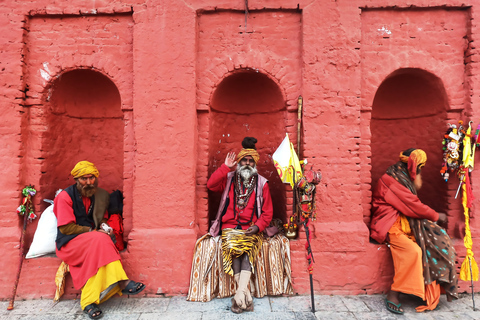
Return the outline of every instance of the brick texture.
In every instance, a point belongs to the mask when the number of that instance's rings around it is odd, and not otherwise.
[[[269,179],[275,204],[275,217],[284,220],[291,214],[292,191],[277,178],[271,156],[287,133],[297,147],[297,99],[301,94],[304,102],[300,156],[309,160],[307,167],[322,171],[323,178],[317,189],[317,221],[311,224],[315,262],[313,275],[315,292],[326,294],[380,293],[388,290],[393,274],[390,254],[385,246],[369,243],[369,227],[372,189],[385,169],[396,160],[400,150],[415,146],[426,150],[429,156],[421,198],[435,209],[449,214],[448,233],[453,237],[461,263],[465,254],[461,233],[464,219],[460,199],[454,199],[458,178],[445,183],[440,176],[441,140],[448,123],[473,120],[475,129],[479,122],[478,61],[477,37],[478,3],[472,0],[364,1],[250,0],[247,14],[243,1],[219,0],[105,1],[6,0],[0,8],[0,92],[2,120],[0,124],[0,216],[3,281],[0,287],[0,299],[9,298],[17,269],[21,222],[15,213],[24,184],[34,184],[39,191],[34,203],[38,214],[46,207],[41,198],[52,198],[55,190],[73,183],[68,173],[77,161],[89,159],[100,168],[100,185],[107,189],[123,189],[125,197],[125,240],[129,243],[121,258],[130,277],[147,282],[146,295],[187,293],[194,240],[206,232],[219,198],[206,190],[208,176],[223,163],[227,151],[238,151],[243,136],[256,136],[261,157],[258,170]],[[56,257],[45,257],[25,262],[17,292],[18,298],[53,298],[53,276],[60,262]],[[310,293],[305,254],[305,234],[301,230],[299,238],[290,242],[295,293]],[[471,178],[475,199],[472,214],[476,215],[480,177],[475,169]],[[478,253],[479,223],[471,219],[474,253]],[[25,244],[30,245],[37,223],[29,224]],[[73,298],[79,295],[68,279],[66,297]],[[460,291],[469,290],[468,283],[460,282]]]

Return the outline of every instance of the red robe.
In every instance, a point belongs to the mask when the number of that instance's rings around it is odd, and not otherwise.
[[[252,214],[254,210],[255,196],[255,192],[252,192],[246,207],[241,210],[236,207],[234,212],[234,200],[234,186],[233,184],[229,191],[229,196],[230,200],[225,214],[222,218],[222,229],[229,228],[235,228],[238,224],[238,220],[242,223],[247,223],[252,219],[251,224],[240,224],[243,230],[245,230],[252,225],[257,225],[261,233],[271,222],[273,215],[273,207],[270,193],[268,183],[266,183],[263,188],[263,205],[261,214],[258,219],[256,214]],[[207,188],[215,192],[222,192],[226,189],[227,175],[231,169],[223,163],[222,166],[215,171],[207,182]]]
[[[384,174],[379,181],[373,195],[372,207],[373,211],[372,219],[370,227],[371,233],[371,237],[378,242],[382,243],[386,240],[387,234],[401,213],[408,217],[419,219],[427,219],[433,221],[437,221],[439,217],[438,213],[426,205],[421,202],[417,195],[414,194],[407,188],[387,174]]]
[[[75,289],[81,289],[85,284],[89,278],[96,274],[99,268],[112,262],[120,259],[119,253],[110,237],[105,233],[93,231],[80,234],[56,251],[57,256],[69,265],[70,271]],[[63,191],[54,199],[54,213],[57,218],[57,227],[63,226],[76,221],[73,209],[73,202],[67,192]],[[91,203],[90,198],[82,197],[83,202],[87,211]],[[108,214],[106,211],[104,218],[108,218]]]

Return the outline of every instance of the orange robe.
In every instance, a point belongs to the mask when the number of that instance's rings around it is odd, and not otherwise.
[[[416,308],[416,312],[422,312],[426,310],[434,310],[438,305],[440,297],[440,285],[435,281],[425,286],[422,262],[422,250],[417,244],[413,235],[408,228],[405,231],[401,223],[402,218],[400,215],[394,224],[390,229],[388,233],[389,237],[389,245],[394,263],[394,271],[395,273],[391,290],[408,294],[416,295],[426,302],[426,306],[420,306]]]
[[[427,302],[427,306],[419,306],[416,311],[432,310],[437,306],[440,294],[440,287],[435,281],[426,286],[423,274],[422,252],[410,230],[406,216],[418,219],[438,220],[438,213],[420,201],[418,197],[388,174],[384,174],[379,181],[373,195],[373,214],[370,227],[371,231],[371,237],[380,243],[387,242],[390,247],[394,264],[395,273],[391,290],[418,296]],[[402,227],[402,218],[404,222]]]
[[[401,292],[418,296],[424,300],[425,298],[425,287],[423,274],[422,257],[422,251],[411,234],[407,234],[402,231],[400,216],[389,230],[389,244],[394,264],[395,273],[391,290]]]

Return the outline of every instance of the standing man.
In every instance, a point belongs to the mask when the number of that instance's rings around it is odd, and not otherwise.
[[[108,216],[109,193],[103,189],[98,188],[98,179],[99,173],[94,164],[87,161],[80,161],[73,169],[71,173],[76,183],[59,193],[54,202],[54,212],[57,218],[57,226],[56,253],[58,257],[68,264],[75,288],[82,291],[80,304],[85,313],[92,319],[97,319],[103,316],[98,304],[105,301],[117,293],[135,295],[144,290],[145,284],[129,280],[120,261],[120,255],[112,240],[113,231],[106,223]]]
[[[236,157],[234,152],[228,153],[224,164],[215,171],[207,182],[208,189],[222,193],[220,205],[215,219],[209,232],[215,238],[221,231],[222,243],[223,265],[225,273],[234,276],[237,288],[232,304],[231,310],[235,313],[240,313],[244,311],[253,311],[253,300],[248,286],[255,261],[262,244],[263,236],[261,232],[270,224],[273,216],[273,208],[267,179],[257,173],[257,166],[259,155],[255,146],[257,139],[247,136],[242,142],[243,148]],[[236,171],[230,170],[236,166]]]
[[[435,309],[439,301],[440,293],[440,284],[444,287],[449,301],[457,297],[457,281],[455,262],[456,254],[450,238],[445,231],[433,221],[442,222],[446,220],[446,214],[440,214],[421,202],[417,195],[417,191],[422,187],[422,179],[421,172],[427,161],[426,153],[419,149],[409,149],[400,153],[400,161],[389,167],[384,175],[380,178],[374,191],[372,204],[373,214],[370,229],[372,238],[380,243],[387,243],[391,251],[394,265],[394,276],[390,291],[385,299],[386,309],[399,315],[404,313],[399,300],[399,293],[416,295],[426,301],[427,305],[417,307],[418,312]]]

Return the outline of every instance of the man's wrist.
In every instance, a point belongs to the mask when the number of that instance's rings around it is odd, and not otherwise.
[[[223,166],[223,170],[228,171],[228,172],[232,170],[231,169],[228,165],[227,166],[224,162],[221,167]]]

